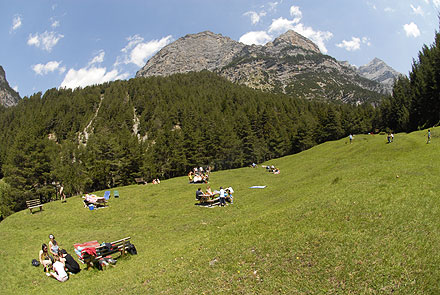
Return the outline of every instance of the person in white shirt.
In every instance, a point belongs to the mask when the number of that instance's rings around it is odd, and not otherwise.
[[[67,281],[69,277],[65,270],[65,266],[64,265],[60,260],[59,256],[55,256],[55,263],[53,264],[53,268],[54,272],[46,273],[48,277],[53,277],[58,280],[58,281],[63,282]]]
[[[225,206],[225,191],[221,186],[220,188],[220,192],[219,196],[220,204],[221,206]]]

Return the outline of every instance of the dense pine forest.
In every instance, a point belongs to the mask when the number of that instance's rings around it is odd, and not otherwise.
[[[396,82],[392,96],[383,99],[379,108],[368,104],[356,106],[348,104],[305,100],[290,96],[258,91],[234,84],[210,72],[179,74],[168,77],[137,78],[126,81],[118,81],[77,89],[53,89],[24,98],[17,106],[8,108],[0,107],[0,214],[4,217],[24,208],[26,200],[38,198],[45,203],[56,197],[56,184],[63,184],[66,194],[71,195],[135,183],[135,177],[142,177],[148,181],[154,178],[164,179],[184,175],[194,166],[208,165],[217,170],[236,168],[299,152],[326,141],[338,139],[351,134],[384,131],[410,131],[437,125],[440,121],[440,36],[437,32],[434,44],[424,47],[415,61],[409,77],[403,77]]]
[[[1,110],[0,115],[0,162],[2,175],[9,188],[8,197],[1,200],[2,215],[24,208],[26,199],[39,198],[45,203],[56,195],[55,183],[62,183],[69,195],[135,183],[135,177],[142,177],[148,181],[154,178],[162,179],[184,175],[193,167],[210,165],[216,170],[240,167],[299,152],[322,142],[340,138],[351,133],[364,133],[372,130],[376,111],[371,105],[357,106],[308,101],[287,96],[258,91],[234,84],[210,72],[201,72],[165,77],[136,78],[128,81],[118,81],[76,90],[64,89],[52,89],[23,99],[18,106]]]

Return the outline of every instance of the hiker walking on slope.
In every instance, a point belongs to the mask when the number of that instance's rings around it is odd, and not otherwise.
[[[431,139],[431,133],[430,129],[428,129],[427,138],[428,136],[427,143],[427,144],[430,143]]]
[[[353,139],[353,135],[351,134],[350,133],[349,138],[350,144],[352,144]]]

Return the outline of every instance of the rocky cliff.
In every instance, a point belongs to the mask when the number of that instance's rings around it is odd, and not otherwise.
[[[142,69],[137,72],[136,77],[143,77],[155,75],[168,75],[193,71],[209,70],[217,73],[232,81],[257,89],[287,94],[310,99],[328,99],[354,103],[380,100],[380,93],[385,93],[386,89],[379,83],[360,76],[356,69],[327,55],[322,54],[316,44],[294,31],[289,31],[263,46],[253,45],[249,46],[212,32],[204,32],[185,36],[166,46],[150,59]]]
[[[0,105],[2,105],[8,107],[13,106],[17,104],[20,98],[19,94],[9,86],[9,84],[6,78],[5,72],[2,66],[0,66]]]
[[[388,93],[391,93],[394,85],[394,81],[403,74],[396,71],[391,67],[389,66],[383,61],[375,57],[371,62],[363,66],[359,67],[358,71],[360,75],[366,78],[380,83],[384,85]]]

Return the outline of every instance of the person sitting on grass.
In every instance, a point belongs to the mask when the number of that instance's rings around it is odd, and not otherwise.
[[[198,201],[202,200],[202,199],[204,196],[204,194],[201,190],[201,188],[197,188],[199,189],[196,191],[196,200],[200,200]]]
[[[56,258],[57,255],[58,257],[59,251],[59,246],[56,240],[55,239],[53,234],[50,234],[49,237],[50,238],[49,245],[49,249],[51,254]]]
[[[87,195],[83,196],[84,202],[84,206],[86,207],[91,204],[98,205],[103,205],[105,206],[106,201],[104,197],[99,197],[93,194],[85,194]]]
[[[65,265],[59,260],[62,259],[58,256],[55,256],[55,262],[53,265],[53,270],[55,271],[48,273],[45,274],[50,277],[54,277],[56,279],[61,282],[63,282],[67,281],[69,277],[65,270]]]
[[[232,204],[233,204],[233,197],[232,193],[233,195],[234,191],[232,188],[232,187],[228,187],[226,190],[227,195],[226,196],[226,201]]]
[[[49,255],[48,248],[46,244],[42,244],[42,248],[39,253],[39,260],[41,265],[43,265],[44,269],[43,267],[44,272],[49,271],[49,269],[52,265],[53,259],[53,257]]]
[[[214,195],[214,193],[212,191],[210,186],[208,186],[206,190],[205,195],[212,199]]]
[[[60,252],[61,260],[64,264],[66,269],[71,273],[75,274],[80,272],[81,270],[79,265],[70,254],[69,255],[65,249],[62,249]]]

